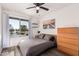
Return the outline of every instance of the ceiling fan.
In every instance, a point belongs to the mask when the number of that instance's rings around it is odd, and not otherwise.
[[[50,10],[48,8],[41,6],[46,3],[32,3],[36,6],[25,8],[27,9],[36,8],[36,13],[39,13],[39,10],[40,8],[47,11]]]

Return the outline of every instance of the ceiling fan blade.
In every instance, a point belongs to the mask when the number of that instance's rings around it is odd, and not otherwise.
[[[27,9],[36,8],[36,6],[34,6],[32,7],[25,8]]]
[[[36,10],[36,13],[39,13],[39,10]]]
[[[45,10],[48,11],[49,9],[45,7],[41,6],[40,7],[40,8]]]
[[[46,4],[44,3],[40,3],[40,5]]]

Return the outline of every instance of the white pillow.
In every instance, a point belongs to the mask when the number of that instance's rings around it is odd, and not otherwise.
[[[44,40],[48,40],[49,41],[51,37],[50,35],[45,35]]]

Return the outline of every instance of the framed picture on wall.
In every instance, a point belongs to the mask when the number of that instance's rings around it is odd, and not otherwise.
[[[43,29],[55,29],[55,19],[50,19],[52,20],[45,20],[43,23]]]

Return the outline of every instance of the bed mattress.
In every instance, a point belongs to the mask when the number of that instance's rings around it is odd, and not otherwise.
[[[53,42],[51,41],[42,40],[38,40],[28,39],[29,40],[25,40],[19,44],[20,49],[23,56],[34,56],[39,54],[48,48],[49,48],[53,46]]]

